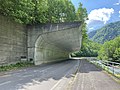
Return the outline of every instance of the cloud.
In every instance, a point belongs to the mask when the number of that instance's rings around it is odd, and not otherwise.
[[[92,10],[88,16],[89,20],[87,22],[88,26],[90,24],[101,23],[106,24],[106,22],[110,20],[111,15],[114,13],[114,9],[112,8],[99,8],[101,9],[96,9]]]
[[[120,0],[116,3],[112,5],[120,5]]]
[[[120,10],[119,13],[120,15]]]
[[[116,4],[112,4],[115,5],[120,5],[120,3],[114,3]]]
[[[120,10],[119,12],[119,18],[120,16]]]
[[[91,27],[88,29],[93,30],[94,30],[94,27]]]

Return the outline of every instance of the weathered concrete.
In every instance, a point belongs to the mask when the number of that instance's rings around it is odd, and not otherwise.
[[[23,25],[16,23],[6,17],[0,16],[0,65],[2,64],[6,64],[15,63],[19,61],[20,61],[21,57],[25,57],[29,60],[34,60],[35,64],[38,65],[38,64],[50,62],[64,60],[68,58],[69,58],[69,53],[74,52],[72,51],[78,50],[80,49],[82,36],[81,34],[81,30],[80,26],[81,26],[80,22],[63,23],[55,24],[47,24],[31,25],[27,25],[27,27]]]
[[[5,17],[1,16],[0,17],[0,65],[2,64],[6,64],[15,63],[19,61],[22,55],[23,56],[27,56],[27,42],[26,42],[27,40],[25,26],[18,24]]]
[[[50,62],[62,60],[66,60],[64,59],[69,58],[69,53],[70,53],[76,50],[79,50],[81,45],[81,40],[82,38],[80,26],[80,22],[75,22],[73,23],[64,23],[54,24],[38,25],[32,26],[28,26],[28,59],[34,59],[34,61],[36,65],[38,64]]]

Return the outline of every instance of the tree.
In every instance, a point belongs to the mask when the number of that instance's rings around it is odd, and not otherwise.
[[[32,15],[33,11],[33,8],[34,4],[30,1],[32,0],[8,0],[10,1],[6,0],[1,0],[0,3],[0,10],[1,12],[0,13],[6,16],[12,17],[15,21],[22,23],[26,23],[25,24],[31,21],[32,21],[33,17]]]
[[[80,15],[78,16],[76,16],[76,13],[75,8],[71,1],[69,0],[0,0],[0,13],[6,16],[12,17],[14,20],[20,23],[28,24],[39,23],[51,23],[68,22],[72,22],[76,20],[78,21],[82,21],[78,18],[80,17],[84,18],[85,21],[85,19],[86,9],[81,6],[79,7],[78,12],[80,12]],[[83,27],[85,26],[84,24]],[[77,20],[78,19],[80,20]],[[83,21],[83,18],[82,20]]]
[[[85,42],[82,44],[84,44],[79,52],[76,52],[75,55],[81,57],[97,57],[98,55],[98,51],[100,50],[101,44],[96,43],[87,39],[85,44]]]
[[[119,60],[120,58],[120,48],[116,48],[116,49],[113,55],[114,59]]]
[[[81,3],[79,3],[79,6],[77,10],[76,15],[77,16],[76,19],[78,21],[82,21],[84,24],[87,19],[88,21],[88,16],[86,8],[83,8],[83,4]]]
[[[98,54],[98,58],[104,60],[109,60],[110,57],[112,60],[113,61],[118,61],[120,57],[120,36],[118,37],[115,38],[115,39],[105,42],[102,46]],[[119,60],[119,62],[120,62],[120,61]]]
[[[86,20],[88,20],[88,16],[86,8],[83,8],[83,7],[82,3],[79,3],[79,6],[76,13],[76,21],[81,21],[82,25],[82,47],[80,48],[85,48],[83,47],[87,45],[85,45],[88,41],[87,29],[86,24]]]
[[[65,21],[68,22],[74,21],[76,16],[75,8],[71,1],[67,0],[65,0],[65,13],[64,11],[65,15]]]

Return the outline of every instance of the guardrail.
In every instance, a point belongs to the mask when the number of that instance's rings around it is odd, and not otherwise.
[[[120,79],[120,63],[113,62],[100,60],[94,59],[88,59],[86,60],[90,60],[88,61],[100,67],[110,73],[116,77]]]

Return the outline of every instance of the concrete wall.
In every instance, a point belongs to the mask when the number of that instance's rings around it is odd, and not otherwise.
[[[81,33],[80,22],[63,23],[55,24],[47,24],[31,25],[27,25],[27,27],[23,25],[16,23],[6,17],[0,16],[0,65],[7,64],[15,63],[21,60],[21,57],[25,57],[29,59],[27,60],[34,60],[35,64],[38,65],[38,64],[50,62],[64,60],[68,58],[69,58],[69,53],[70,53],[75,50],[79,50],[81,45],[82,36]]]
[[[0,17],[0,65],[3,64],[1,65],[5,64],[9,64],[18,62],[20,60],[21,56],[26,56],[27,58],[27,37],[26,35],[27,33],[25,29],[25,26],[18,24],[11,20],[5,17],[1,16]]]
[[[72,51],[78,50],[80,49],[82,37],[81,33],[80,22],[73,22],[71,23],[67,23],[51,24],[35,25],[28,25],[27,30],[28,28],[28,60],[34,60],[35,64],[37,65],[43,63],[51,62],[55,61],[64,60],[68,58],[69,58],[69,53],[74,52]]]
[[[37,40],[35,44],[35,46],[34,59],[35,65],[39,65],[39,64],[51,62],[65,60],[69,58],[69,52],[65,51],[64,51],[58,47],[54,45],[56,44],[52,43],[47,42],[50,41],[49,40],[48,38],[48,41],[46,39],[45,41],[44,35],[46,38],[46,34],[45,36],[44,34],[40,36]]]

